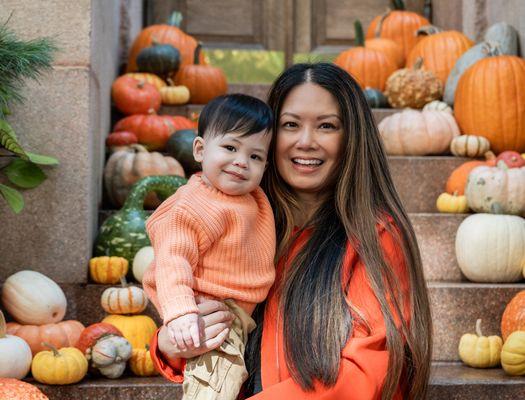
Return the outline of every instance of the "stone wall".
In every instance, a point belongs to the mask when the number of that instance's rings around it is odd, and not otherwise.
[[[0,19],[2,23],[10,16],[9,26],[22,38],[29,39],[41,36],[54,36],[60,50],[55,60],[53,70],[41,78],[39,84],[30,80],[24,93],[28,101],[13,106],[10,121],[27,150],[55,156],[61,161],[59,166],[45,169],[49,178],[39,187],[24,193],[26,205],[21,214],[15,215],[0,201],[0,282],[19,269],[31,269],[40,271],[59,282],[85,282],[87,278],[87,262],[91,254],[93,240],[96,232],[98,208],[102,195],[102,171],[104,160],[104,139],[110,129],[110,86],[119,69],[121,51],[142,26],[142,0],[2,0]],[[120,25],[125,26],[124,33],[120,34]]]

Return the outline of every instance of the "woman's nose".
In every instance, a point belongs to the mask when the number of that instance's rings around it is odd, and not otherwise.
[[[313,130],[307,127],[306,127],[299,132],[299,136],[297,140],[296,147],[300,149],[309,149],[314,148],[316,147],[316,143],[315,136]]]

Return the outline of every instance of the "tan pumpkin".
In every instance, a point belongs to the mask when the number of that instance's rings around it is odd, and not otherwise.
[[[52,280],[39,272],[27,270],[22,270],[8,277],[3,286],[2,293],[2,301],[6,309],[13,318],[20,323],[39,325],[60,322],[66,313],[67,303],[65,295],[61,288]]]
[[[442,101],[438,100],[433,100],[425,105],[423,108],[423,111],[442,111],[447,112],[453,115],[453,111],[451,107],[446,103]]]
[[[129,264],[125,258],[113,256],[101,256],[97,257],[91,258],[89,262],[89,269],[92,280],[97,283],[106,284],[114,284],[120,281],[121,277],[125,276],[128,272]]]
[[[440,154],[445,153],[448,149],[453,138],[459,135],[459,130],[454,119],[449,113],[437,111],[420,111],[407,109],[385,118],[379,123],[378,128],[386,150],[388,155],[417,155]]]
[[[509,335],[503,346],[501,354],[501,364],[505,372],[510,375],[517,376],[525,375],[525,331],[515,331]]]
[[[156,75],[151,73],[144,73],[139,72],[135,73],[127,73],[123,75],[129,77],[136,79],[138,81],[144,81],[151,84],[157,88],[160,92],[160,89],[167,86],[167,84],[163,79]]]
[[[150,342],[157,329],[155,322],[149,316],[143,315],[133,315],[129,316],[112,314],[105,317],[102,322],[108,323],[114,326],[121,331],[124,337],[129,341],[133,348],[144,349]]]
[[[87,373],[88,367],[88,363],[81,351],[74,347],[68,347],[58,350],[53,346],[49,344],[44,344],[52,351],[41,351],[34,357],[31,369],[33,377],[38,382],[50,385],[65,385],[75,383],[81,381]]]
[[[469,209],[467,201],[466,196],[460,196],[456,193],[452,194],[446,193],[441,193],[436,202],[436,206],[438,210],[443,213],[466,213]]]
[[[143,349],[133,349],[131,357],[129,361],[129,365],[133,373],[138,376],[154,376],[159,374],[155,367],[149,350],[149,346],[145,346],[147,347]]]
[[[460,358],[464,363],[471,367],[480,368],[489,368],[498,366],[500,363],[500,355],[503,344],[502,339],[498,336],[491,336],[487,337],[482,335],[481,328],[481,319],[476,320],[476,333],[474,334],[467,333],[462,336],[459,343],[458,350]]]
[[[29,371],[31,366],[32,356],[31,350],[28,344],[20,337],[6,334],[6,324],[4,316],[1,310],[0,311],[0,378],[10,378],[23,379]]]
[[[525,219],[516,216],[508,215],[482,214],[473,214],[461,222],[456,234],[455,246],[457,262],[462,272],[470,281],[495,283],[500,282],[516,282],[522,279],[522,270],[525,263]]]
[[[76,346],[81,333],[84,329],[84,325],[80,322],[75,320],[67,320],[55,324],[35,325],[23,325],[13,322],[7,323],[7,332],[12,335],[16,335],[26,341],[30,347],[33,355],[41,351],[46,350],[46,347],[41,343],[45,342],[50,344],[59,349],[66,347]]]
[[[163,104],[172,105],[180,105],[188,103],[190,98],[190,94],[189,90],[186,86],[180,85],[182,86],[167,86],[160,89],[160,93]]]
[[[392,107],[397,108],[411,108],[420,109],[430,102],[441,98],[443,91],[443,84],[432,72],[421,69],[422,63],[422,58],[411,68],[404,68],[393,73],[386,82],[385,96]]]
[[[117,151],[111,155],[106,164],[104,172],[104,176],[105,188],[112,203],[119,207],[123,205],[130,191],[132,185],[145,176],[160,175],[176,175],[184,177],[184,171],[179,162],[172,157],[156,152],[148,152],[142,145],[132,145],[127,148]],[[153,191],[146,196],[145,206],[149,208],[155,208],[162,202]]]
[[[141,312],[148,306],[148,299],[143,289],[135,286],[129,286],[124,277],[121,280],[122,287],[114,287],[106,289],[102,294],[101,299],[101,306],[108,314],[136,314]]]
[[[480,136],[470,135],[460,135],[452,140],[450,147],[451,153],[456,156],[461,157],[469,157],[474,158],[483,156],[486,152],[490,150],[490,142],[485,138]]]
[[[469,206],[474,211],[488,213],[498,213],[525,216],[525,167],[517,168],[509,168],[504,161],[499,161],[496,167],[482,166],[476,168],[471,171],[468,178],[465,192]]]

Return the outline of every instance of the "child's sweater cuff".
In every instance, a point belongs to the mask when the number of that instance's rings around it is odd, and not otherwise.
[[[172,298],[168,303],[162,304],[163,323],[165,325],[174,319],[186,314],[199,312],[194,296],[190,295],[182,295]]]

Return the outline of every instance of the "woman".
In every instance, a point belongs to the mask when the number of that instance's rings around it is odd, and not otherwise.
[[[246,351],[247,362],[254,372],[247,386],[251,399],[403,399],[420,399],[425,397],[429,375],[431,351],[431,322],[428,297],[415,235],[394,187],[388,168],[387,161],[372,114],[358,85],[346,72],[332,64],[297,64],[284,72],[277,80],[271,90],[268,103],[275,113],[276,138],[265,178],[264,188],[273,206],[277,233],[277,279],[264,307],[260,307],[258,327]],[[205,328],[204,344],[198,348],[173,349],[163,328],[152,342],[152,356],[163,375],[174,381],[180,381],[183,359],[200,354],[221,344],[232,318],[220,302],[204,301],[199,305]]]

